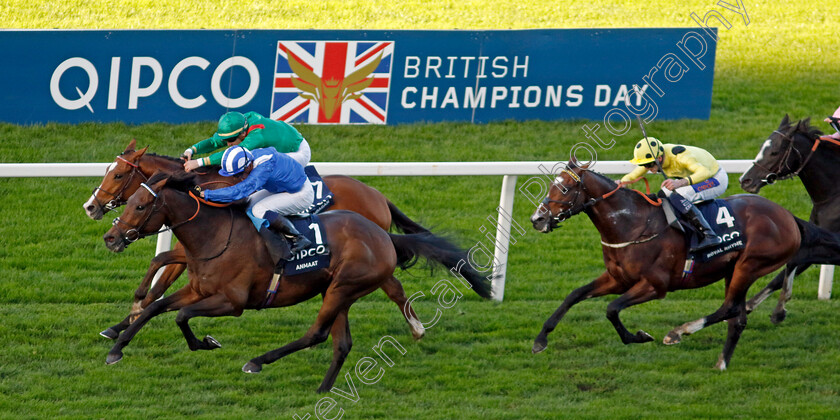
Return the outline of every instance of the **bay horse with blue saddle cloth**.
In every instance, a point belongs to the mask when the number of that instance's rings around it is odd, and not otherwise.
[[[257,373],[266,365],[299,350],[319,344],[332,334],[334,346],[333,360],[318,391],[323,392],[331,388],[352,345],[348,320],[349,308],[355,301],[390,282],[399,283],[394,276],[395,267],[408,268],[419,256],[458,272],[460,281],[483,297],[490,297],[490,283],[467,263],[467,253],[444,239],[427,232],[404,235],[390,234],[357,213],[346,211],[329,211],[321,215],[322,236],[330,250],[330,266],[300,275],[280,277],[277,285],[273,285],[274,264],[263,241],[242,209],[222,208],[204,205],[188,191],[196,184],[193,176],[175,177],[159,172],[128,199],[125,210],[103,238],[107,247],[114,252],[122,252],[127,244],[142,237],[156,234],[163,225],[168,225],[186,250],[189,283],[174,293],[150,304],[116,340],[106,359],[107,364],[117,363],[123,356],[123,350],[145,323],[158,314],[178,310],[176,320],[191,350],[211,350],[221,346],[210,335],[199,341],[187,323],[195,316],[240,316],[245,309],[291,306],[320,295],[324,299],[315,321],[301,338],[250,360],[243,368],[244,372]],[[267,299],[273,288],[275,295]]]
[[[95,220],[101,219],[105,213],[124,204],[133,193],[158,170],[171,174],[183,172],[183,160],[147,152],[147,148],[136,150],[136,141],[132,139],[124,150],[111,164],[99,185],[83,206],[89,217]],[[327,198],[325,194],[319,194],[325,188],[331,192],[331,204],[328,209],[354,211],[386,230],[393,225],[399,232],[410,233],[428,232],[428,230],[408,217],[379,191],[353,178],[340,175],[330,175],[318,179],[314,185],[318,208],[309,210],[315,212],[327,208],[324,201],[317,199]],[[147,305],[161,297],[167,289],[184,272],[186,259],[183,247],[177,242],[173,249],[154,257],[147,272],[134,294],[134,301],[130,315],[119,323],[104,330],[99,334],[114,340]],[[207,167],[192,171],[198,175],[197,182],[204,188],[217,188],[234,184],[238,179],[229,179],[218,174],[218,167]],[[386,283],[382,290],[401,308],[405,303],[404,293],[400,285]],[[155,286],[150,290],[151,283],[160,268],[164,268]],[[414,334],[420,333],[412,328]]]
[[[726,290],[724,302],[718,310],[708,316],[682,325],[672,330],[663,340],[665,344],[677,344],[684,335],[690,335],[709,325],[726,320],[729,324],[727,338],[716,366],[720,371],[727,368],[739,338],[746,325],[745,297],[748,290],[755,280],[783,266],[799,249],[801,244],[809,244],[831,238],[814,225],[796,218],[787,210],[763,197],[752,195],[737,195],[724,198],[733,217],[742,223],[743,249],[725,252],[710,261],[695,265],[691,274],[686,276],[685,264],[689,256],[683,233],[671,227],[658,203],[642,193],[617,186],[611,179],[570,161],[551,186],[547,197],[530,218],[535,229],[547,233],[558,227],[560,222],[582,212],[588,216],[600,234],[606,271],[590,283],[572,291],[544,324],[533,345],[533,353],[547,349],[547,337],[571,306],[586,299],[612,294],[621,295],[608,305],[606,314],[624,344],[650,342],[654,338],[643,330],[631,334],[619,319],[620,310],[655,299],[662,299],[671,291],[703,287],[725,278]]]

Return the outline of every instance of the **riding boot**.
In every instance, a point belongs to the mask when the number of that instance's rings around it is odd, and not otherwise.
[[[694,247],[690,250],[691,252],[711,247],[720,244],[722,240],[714,231],[703,216],[699,209],[692,204],[691,207],[685,215],[688,221],[701,233],[702,237],[701,241]]]
[[[284,239],[267,227],[264,226],[260,228],[259,233],[264,240],[273,262],[279,265],[282,261],[290,259],[293,255],[289,250],[289,248]]]
[[[290,220],[281,215],[277,215],[270,223],[269,227],[277,232],[281,233],[289,240],[292,254],[296,254],[310,246],[311,242],[305,236],[298,232]]]

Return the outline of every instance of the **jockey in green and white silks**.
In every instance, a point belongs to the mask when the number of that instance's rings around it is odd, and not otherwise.
[[[640,166],[621,178],[621,182],[633,182],[649,172],[654,173],[658,172],[660,166],[665,175],[669,178],[662,183],[661,188],[679,214],[683,215],[703,236],[703,240],[692,251],[698,250],[719,244],[721,240],[714,231],[693,203],[713,199],[724,193],[728,185],[728,175],[720,166],[716,159],[707,151],[698,147],[672,144],[663,144],[653,137],[646,137],[638,142],[634,149],[634,157],[630,162]]]
[[[286,154],[304,167],[309,164],[311,157],[311,151],[307,141],[303,137],[294,127],[282,121],[276,121],[265,117],[255,112],[249,112],[244,114],[237,112],[228,112],[220,118],[217,131],[212,137],[197,143],[184,151],[185,169],[188,172],[198,167],[212,165],[220,165],[222,161],[223,150],[201,159],[192,159],[193,154],[202,154],[235,145],[240,145],[249,150],[271,147],[275,148],[278,152]]]

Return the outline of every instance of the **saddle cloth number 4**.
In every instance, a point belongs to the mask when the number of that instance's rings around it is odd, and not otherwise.
[[[732,217],[725,206],[719,207],[717,216],[715,221],[719,224],[726,224],[728,228],[734,228],[734,217]]]

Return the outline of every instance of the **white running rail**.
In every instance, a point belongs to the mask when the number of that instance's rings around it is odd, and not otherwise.
[[[504,296],[505,277],[511,225],[511,218],[504,216],[512,214],[518,176],[545,176],[557,172],[554,166],[562,162],[552,161],[527,161],[525,162],[333,162],[313,163],[321,175],[378,176],[503,176],[502,182],[496,230],[496,240],[494,254],[496,264],[493,269],[493,296],[495,300],[502,301]],[[102,177],[109,163],[14,163],[0,165],[0,177]],[[830,298],[834,266],[822,266],[819,284],[818,298],[824,300]],[[596,164],[597,170],[602,173],[611,174],[624,174],[633,169],[633,165],[623,161],[601,161]],[[750,160],[720,160],[721,165],[728,173],[743,173],[753,164]],[[159,235],[157,246],[157,254],[171,249],[171,232]]]

